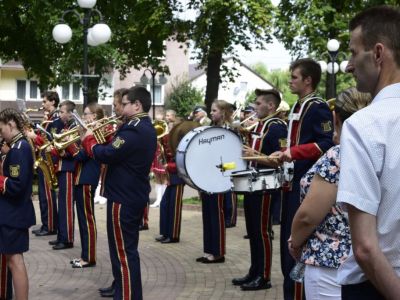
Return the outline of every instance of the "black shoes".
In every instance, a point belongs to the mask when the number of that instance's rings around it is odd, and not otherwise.
[[[44,229],[43,228],[42,226],[41,228],[33,230],[32,229],[32,234],[36,234],[35,235]]]
[[[36,236],[46,236],[58,234],[57,233],[56,231],[48,231],[43,229],[41,230],[40,231],[35,233]]]
[[[256,278],[249,282],[245,283],[241,285],[241,289],[245,291],[248,290],[253,290],[270,289],[271,287],[271,282],[266,280],[261,276],[257,276]]]
[[[114,297],[115,291],[114,281],[111,286],[104,288],[100,288],[98,289],[101,297]]]
[[[226,257],[222,256],[221,257],[211,260],[207,258],[204,258],[204,260],[200,261],[205,264],[219,263],[223,263],[225,262],[225,258]]]
[[[245,239],[249,239],[249,238],[248,234],[247,234],[242,237]]]
[[[139,231],[148,230],[149,230],[149,228],[147,224],[143,225],[140,225],[139,227]]]
[[[179,239],[167,238],[161,241],[162,244],[173,243],[178,243],[179,241]]]
[[[50,244],[48,245],[53,245],[53,246],[58,244],[60,242],[57,240],[52,240],[48,242]]]
[[[246,275],[245,276],[240,278],[236,278],[232,279],[232,284],[236,286],[240,286],[253,280],[254,277],[252,277],[248,274]]]
[[[73,243],[66,243],[61,242],[57,243],[57,244],[53,246],[53,250],[61,250],[66,249],[73,248]]]
[[[156,240],[154,241],[161,242],[163,241],[168,238],[164,236],[160,236],[154,239]]]

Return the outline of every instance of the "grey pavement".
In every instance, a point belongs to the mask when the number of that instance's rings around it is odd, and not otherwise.
[[[139,250],[140,251],[143,290],[144,299],[282,299],[282,284],[283,280],[280,270],[279,247],[279,226],[274,226],[275,236],[273,243],[274,250],[272,266],[272,288],[268,290],[254,291],[243,291],[231,284],[231,279],[245,275],[248,270],[250,258],[249,253],[249,241],[242,238],[245,233],[244,217],[239,216],[237,227],[227,229],[226,253],[226,262],[221,264],[203,264],[195,262],[196,258],[202,255],[202,225],[201,212],[190,206],[185,206],[182,215],[181,242],[174,244],[162,244],[155,242],[154,238],[158,236],[159,220],[159,208],[150,208],[150,215],[149,230],[140,232]],[[31,234],[30,245],[30,251],[24,255],[28,271],[30,288],[29,299],[51,300],[62,299],[107,299],[99,297],[97,288],[107,286],[111,283],[112,279],[106,232],[106,205],[96,205],[95,210],[98,234],[97,263],[96,267],[81,269],[71,269],[70,259],[80,257],[80,243],[77,222],[75,228],[75,245],[73,249],[54,251],[47,243],[56,236],[44,237],[36,237]],[[197,193],[191,189],[186,187],[185,197],[191,196]],[[38,201],[34,201],[37,217],[39,216]]]

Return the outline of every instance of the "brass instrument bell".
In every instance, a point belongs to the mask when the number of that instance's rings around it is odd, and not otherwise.
[[[154,129],[156,130],[157,138],[158,139],[162,138],[163,137],[168,134],[169,130],[168,129],[168,125],[166,121],[162,120],[155,120],[153,123]]]

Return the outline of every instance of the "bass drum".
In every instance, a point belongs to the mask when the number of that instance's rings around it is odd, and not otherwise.
[[[247,164],[242,158],[242,144],[241,140],[237,134],[231,130],[218,127],[203,126],[192,130],[184,136],[177,147],[176,158],[177,170],[180,176],[187,184],[196,189],[209,193],[222,193],[231,190],[232,184],[230,178],[232,171],[245,170]],[[232,170],[226,170],[222,173],[222,166],[229,166],[234,166]]]

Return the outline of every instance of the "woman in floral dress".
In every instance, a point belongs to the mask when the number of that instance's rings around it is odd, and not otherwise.
[[[307,299],[341,299],[341,287],[336,282],[336,271],[347,257],[351,247],[351,241],[349,225],[347,215],[340,206],[336,204],[337,187],[339,182],[340,164],[340,149],[339,140],[343,122],[355,112],[369,104],[371,98],[369,94],[360,93],[354,88],[350,88],[339,94],[335,102],[335,131],[334,140],[337,145],[328,150],[301,179],[301,195],[302,203],[295,216],[292,225],[291,239],[289,241],[289,251],[295,259],[305,263],[305,291]]]

